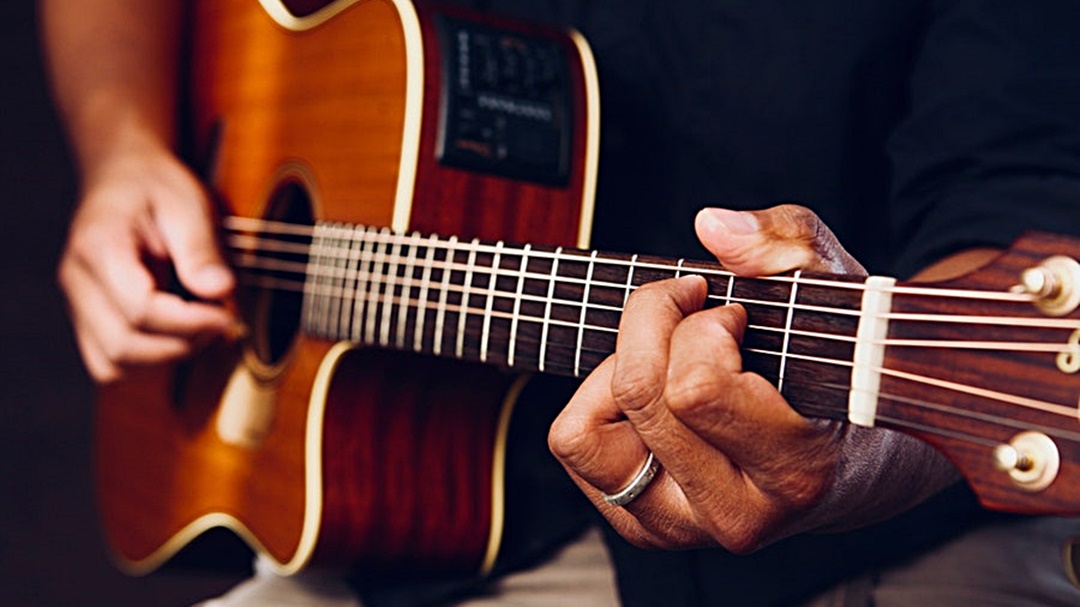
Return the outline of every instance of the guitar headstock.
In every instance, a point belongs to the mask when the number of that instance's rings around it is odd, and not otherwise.
[[[987,508],[1030,513],[1080,514],[1080,309],[1080,239],[1034,232],[1025,236],[989,265],[955,280],[930,284],[901,283],[893,296],[876,423],[912,434],[934,445],[954,462]]]

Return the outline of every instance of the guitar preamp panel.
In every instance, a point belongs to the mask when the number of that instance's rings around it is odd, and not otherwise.
[[[563,49],[557,41],[441,15],[437,18],[438,36],[443,56],[439,126],[436,150],[439,161],[444,165],[554,186],[567,186],[572,126],[568,72]]]

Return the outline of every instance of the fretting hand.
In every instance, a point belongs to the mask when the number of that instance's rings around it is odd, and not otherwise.
[[[956,471],[932,449],[899,433],[801,417],[763,377],[743,371],[739,347],[747,321],[744,309],[737,305],[701,310],[706,294],[705,280],[692,276],[645,285],[629,298],[622,319],[615,353],[587,378],[554,424],[549,435],[550,448],[576,482],[618,532],[634,544],[645,547],[679,548],[720,545],[737,552],[748,552],[790,535],[805,531],[851,527],[879,520],[908,508],[957,479]],[[771,275],[795,269],[850,274],[865,273],[816,215],[801,206],[785,205],[753,214],[709,209],[699,214],[696,227],[700,240],[729,269],[739,275]],[[608,504],[603,497],[625,487],[651,452],[661,464],[658,474],[637,498],[623,506]]]

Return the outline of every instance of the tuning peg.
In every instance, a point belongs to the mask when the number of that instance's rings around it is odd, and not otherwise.
[[[1033,295],[1033,304],[1046,314],[1054,316],[1064,316],[1075,310],[1080,304],[1080,263],[1071,258],[1063,256],[1055,256],[1047,259],[1038,266],[1026,269],[1020,274],[1020,284],[1013,288],[1014,291]]]
[[[1058,449],[1052,439],[1040,432],[1028,431],[1015,435],[1010,442],[997,445],[993,451],[994,467],[1009,475],[1014,484],[1028,492],[1038,492],[1049,486],[1056,479],[1060,465],[1060,457]]]

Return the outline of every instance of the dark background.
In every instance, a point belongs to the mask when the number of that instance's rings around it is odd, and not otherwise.
[[[53,273],[77,190],[71,164],[49,97],[38,46],[35,2],[31,0],[7,1],[0,39],[0,99],[0,172],[0,198],[5,210],[0,222],[0,257],[3,261],[4,286],[0,289],[0,353],[0,604],[14,606],[181,606],[221,592],[235,581],[238,573],[221,574],[176,567],[142,578],[129,578],[113,568],[99,535],[94,506],[90,451],[93,389],[78,359]]]

